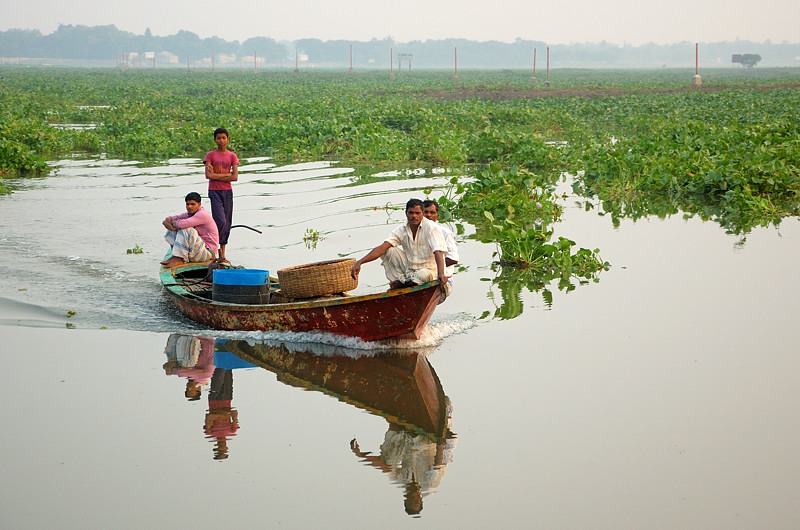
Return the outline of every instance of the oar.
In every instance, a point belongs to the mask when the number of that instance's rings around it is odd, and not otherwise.
[[[234,225],[230,227],[232,228],[243,227],[258,233],[262,235],[262,231],[259,230],[249,226],[241,224],[237,225]]]

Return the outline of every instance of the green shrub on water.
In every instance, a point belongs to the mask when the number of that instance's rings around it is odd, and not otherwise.
[[[560,220],[563,211],[552,188],[543,183],[543,179],[524,169],[517,168],[510,170],[491,167],[477,174],[474,180],[462,186],[463,193],[456,204],[446,198],[440,201],[448,208],[454,208],[456,215],[476,226],[476,237],[483,242],[497,244],[498,265],[527,269],[543,282],[558,278],[569,283],[571,277],[587,278],[608,267],[599,257],[597,250],[591,251],[583,248],[573,253],[574,242],[561,236],[554,243],[552,225]]]
[[[598,257],[599,250],[590,251],[582,248],[573,254],[572,249],[576,243],[562,236],[553,242],[553,230],[538,224],[521,225],[508,218],[499,222],[486,210],[485,213],[490,225],[483,225],[481,240],[488,243],[493,242],[497,245],[499,258],[498,265],[509,266],[540,272],[551,278],[558,277],[567,281],[571,276],[586,277],[609,267],[609,263],[605,263]]]
[[[556,202],[553,187],[544,182],[550,179],[533,173],[523,168],[504,169],[493,165],[477,173],[474,179],[462,187],[464,191],[459,200],[456,210],[457,214],[465,218],[480,220],[488,211],[495,219],[511,219],[518,218],[537,222],[539,224],[550,224],[560,219],[563,210]]]
[[[650,117],[641,111],[649,105],[640,98],[628,102],[638,108],[627,120],[638,124],[629,128],[637,134],[620,136],[611,141],[596,143],[584,152],[585,174],[577,190],[587,196],[597,195],[617,219],[632,204],[646,205],[651,214],[663,214],[664,197],[669,197],[670,208],[680,208],[687,216],[697,215],[704,219],[713,219],[731,233],[748,233],[753,227],[779,223],[782,217],[797,214],[800,191],[800,124],[788,109],[800,106],[800,90],[775,90],[765,94],[755,91],[730,90],[719,94],[698,94],[674,100],[667,115]]]
[[[18,118],[0,122],[0,173],[23,173],[40,174],[49,170],[46,160],[42,153],[46,148],[51,138],[56,136],[53,132],[46,129],[36,121]]]

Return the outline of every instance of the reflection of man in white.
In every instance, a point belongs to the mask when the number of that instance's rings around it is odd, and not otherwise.
[[[423,507],[423,495],[435,492],[441,483],[446,471],[446,466],[452,462],[457,439],[456,435],[452,432],[452,408],[449,398],[445,397],[447,416],[447,427],[443,435],[432,438],[419,432],[413,432],[391,422],[380,450],[380,454],[376,455],[361,450],[355,438],[350,441],[351,450],[366,463],[389,474],[393,480],[405,486],[404,505],[408,514],[419,514]]]
[[[445,261],[446,246],[442,232],[438,228],[437,224],[424,217],[422,201],[418,199],[410,199],[406,205],[406,212],[407,223],[396,228],[382,244],[376,247],[355,263],[351,271],[352,277],[357,278],[362,264],[373,261],[381,257],[391,289],[426,283],[438,279],[444,287],[447,280]]]
[[[452,278],[454,273],[454,265],[458,264],[459,260],[459,256],[453,232],[448,226],[438,223],[439,213],[439,204],[434,200],[425,200],[423,203],[423,213],[426,219],[436,222],[444,237],[447,249],[445,256],[445,262],[448,288],[452,288],[453,282]]]

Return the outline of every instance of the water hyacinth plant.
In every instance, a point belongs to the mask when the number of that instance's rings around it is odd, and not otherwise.
[[[507,170],[491,167],[475,175],[475,179],[463,186],[464,192],[455,208],[456,214],[476,226],[478,237],[482,242],[494,242],[497,246],[498,263],[503,266],[512,266],[550,274],[558,271],[558,276],[567,277],[589,270],[596,272],[607,267],[596,255],[596,251],[588,251],[583,248],[581,253],[572,254],[574,242],[562,237],[552,244],[553,230],[552,225],[560,220],[563,210],[552,187],[542,183],[542,179],[530,171],[518,168]]]
[[[130,70],[24,69],[2,66],[4,82],[0,98],[0,192],[10,189],[4,178],[48,173],[46,161],[79,154],[145,161],[181,157],[202,157],[208,147],[207,124],[226,124],[240,156],[272,156],[277,162],[326,159],[401,167],[439,167],[468,178],[455,180],[440,202],[449,218],[475,224],[479,239],[496,244],[500,274],[513,268],[542,276],[521,283],[533,286],[554,273],[558,278],[605,266],[594,251],[575,248],[553,232],[563,211],[551,188],[563,173],[576,175],[573,189],[602,215],[609,215],[616,224],[624,217],[683,215],[712,220],[731,233],[745,234],[755,226],[777,225],[783,218],[800,214],[800,137],[798,68],[708,69],[702,87],[690,87],[685,69],[622,71],[557,70],[550,87],[531,83],[529,72],[465,71],[456,84],[449,72],[419,72],[391,80],[381,71],[348,74],[329,70],[298,74],[277,70],[228,72],[223,76],[208,72]]]
[[[493,315],[498,318],[513,318],[522,313],[521,290],[524,286],[531,291],[541,291],[546,300],[552,300],[552,293],[545,287],[555,280],[558,290],[569,291],[575,289],[575,284],[596,281],[598,272],[609,269],[610,264],[599,258],[599,249],[574,248],[575,242],[561,235],[555,240],[552,226],[560,220],[563,210],[552,187],[544,183],[544,179],[527,170],[519,168],[505,170],[498,167],[491,167],[479,172],[465,185],[451,179],[451,185],[462,193],[458,201],[454,201],[447,195],[438,202],[456,210],[455,215],[475,225],[477,238],[486,243],[495,243],[497,250],[494,255],[498,258],[493,267],[497,274],[491,284],[500,288],[502,301]],[[490,290],[489,299],[495,298]]]
[[[318,243],[322,238],[319,231],[314,229],[308,228],[305,232],[303,236],[303,241],[308,249],[312,250],[316,248]]]

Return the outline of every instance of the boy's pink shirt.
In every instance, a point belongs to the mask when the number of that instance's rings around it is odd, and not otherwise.
[[[239,165],[239,159],[233,151],[227,150],[221,153],[217,148],[207,153],[203,161],[205,164],[210,162],[215,173],[227,173],[232,171],[233,166]],[[213,180],[208,180],[208,190],[231,190],[232,186],[230,182],[225,182]]]

